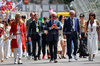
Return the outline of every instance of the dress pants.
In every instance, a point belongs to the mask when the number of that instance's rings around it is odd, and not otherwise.
[[[42,40],[41,39],[37,39],[36,41],[36,39],[32,39],[32,53],[35,59],[38,55],[39,58],[41,52],[42,42]],[[36,56],[36,45],[38,42],[38,54]],[[37,42],[37,43],[36,44],[36,42]]]
[[[57,59],[57,46],[58,40],[57,42],[54,38],[53,40],[49,42],[50,52],[51,60],[52,60],[55,59],[53,60]]]
[[[14,53],[14,58],[17,58],[17,52],[19,56],[18,57],[18,58],[22,58],[22,44],[21,35],[17,35],[17,43],[19,47],[17,48],[15,48],[13,49]]]
[[[46,53],[45,54],[46,50],[46,46],[47,48],[47,55],[50,55],[49,49],[49,45],[47,41],[46,40],[46,34],[43,34],[42,37],[42,52],[44,56]]]
[[[10,47],[11,41],[12,40],[8,39],[4,42],[4,54],[5,58],[9,58],[10,56]]]
[[[76,55],[78,47],[78,40],[77,33],[71,33],[71,35],[67,37],[67,53],[69,57],[69,59],[73,57],[71,56],[72,50],[72,42],[73,40],[74,50],[73,54]]]
[[[4,45],[3,38],[3,34],[0,38],[0,60],[4,60]]]

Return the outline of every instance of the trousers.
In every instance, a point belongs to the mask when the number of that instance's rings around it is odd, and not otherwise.
[[[14,53],[14,58],[17,58],[17,52],[18,54],[18,58],[22,58],[22,44],[21,35],[17,35],[17,43],[19,47],[17,48],[15,48],[13,49]]]

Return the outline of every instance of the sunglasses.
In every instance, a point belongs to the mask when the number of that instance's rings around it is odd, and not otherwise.
[[[79,17],[83,17],[85,16],[81,16]]]
[[[69,14],[72,15],[76,15],[74,14]]]
[[[91,15],[89,16],[93,16],[95,15]]]
[[[21,18],[21,16],[18,16],[18,18]]]
[[[58,16],[54,16],[52,17],[56,17]]]

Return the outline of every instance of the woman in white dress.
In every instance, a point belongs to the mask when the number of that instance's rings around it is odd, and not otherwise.
[[[4,20],[2,25],[1,20],[0,18],[0,58],[1,62],[4,62],[4,39],[3,41],[4,37],[7,37],[4,30],[5,25],[5,21]]]
[[[7,39],[4,43],[4,54],[6,59],[8,59],[10,56],[10,44],[11,40],[9,39]],[[8,38],[10,34],[9,34],[11,27],[10,25],[9,27],[9,25],[6,21],[5,32]]]
[[[89,19],[86,23],[86,27],[85,36],[87,32],[88,36],[87,34],[87,45],[89,56],[89,61],[93,61],[95,58],[95,54],[99,53],[98,52],[98,36],[100,36],[98,32],[100,31],[98,31],[99,25],[99,23],[96,19],[95,13],[90,13],[89,15]]]

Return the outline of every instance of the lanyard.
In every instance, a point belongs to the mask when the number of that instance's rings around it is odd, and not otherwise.
[[[39,32],[39,27],[38,29],[39,25],[38,22],[35,22],[36,28],[36,32]]]

